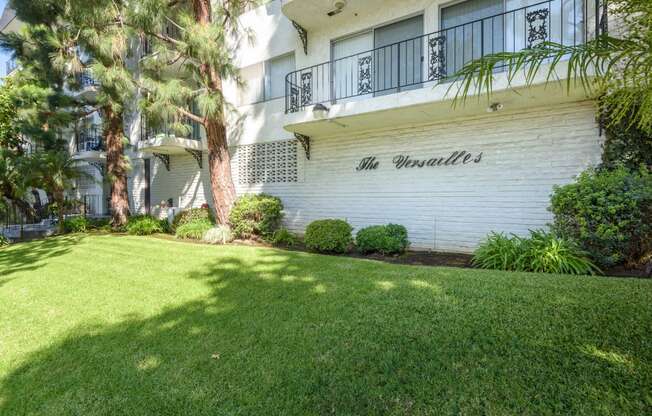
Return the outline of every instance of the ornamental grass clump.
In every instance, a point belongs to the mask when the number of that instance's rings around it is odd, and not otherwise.
[[[149,235],[157,233],[163,233],[167,232],[167,221],[158,219],[148,215],[137,215],[129,218],[124,230],[129,234],[134,235]]]
[[[229,226],[223,225],[218,225],[206,231],[202,238],[202,241],[212,244],[225,244],[231,242],[233,239],[233,235],[231,230]]]
[[[200,218],[186,223],[181,225],[176,228],[175,235],[176,238],[185,239],[202,240],[205,235],[208,231],[214,227],[213,223],[209,219],[205,218]]]
[[[491,233],[488,237],[478,248],[474,253],[473,264],[477,267],[487,269],[549,273],[583,275],[600,273],[600,269],[589,259],[588,254],[571,241],[541,230],[531,231],[529,237],[521,237],[514,235],[508,237],[501,233]]]

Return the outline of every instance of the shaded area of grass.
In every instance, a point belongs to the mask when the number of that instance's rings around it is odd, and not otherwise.
[[[97,415],[119,414],[140,415],[163,414],[205,415],[226,414],[535,414],[648,414],[652,412],[652,281],[574,277],[391,265],[375,262],[248,247],[212,247],[133,237],[91,236],[70,245],[66,239],[56,239],[64,250],[37,269],[19,268],[0,291],[0,414]],[[25,255],[37,242],[4,249],[0,261]]]

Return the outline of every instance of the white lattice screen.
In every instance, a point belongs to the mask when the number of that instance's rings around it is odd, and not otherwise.
[[[288,141],[280,141],[239,146],[237,152],[239,183],[244,184],[298,182],[297,151],[298,144],[296,140],[290,140]]]

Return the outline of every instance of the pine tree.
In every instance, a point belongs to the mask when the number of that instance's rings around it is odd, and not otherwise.
[[[228,79],[238,81],[238,72],[233,63],[232,44],[230,40],[235,38],[239,30],[237,17],[249,7],[256,5],[258,1],[240,0],[212,2],[208,0],[140,0],[131,2],[132,10],[129,21],[141,34],[155,52],[152,59],[143,60],[144,76],[141,80],[144,94],[142,106],[145,113],[152,118],[162,120],[172,118],[188,128],[188,121],[199,123],[206,132],[208,151],[211,188],[217,221],[222,224],[227,223],[230,211],[236,196],[231,171],[230,155],[228,150],[226,112],[230,107],[223,94],[223,82]],[[166,77],[165,72],[180,65],[181,71],[172,77]]]
[[[69,123],[73,119],[99,112],[103,121],[103,134],[105,138],[107,165],[106,173],[111,185],[111,198],[112,223],[115,228],[124,225],[129,214],[127,179],[129,164],[124,154],[124,130],[123,115],[126,107],[132,102],[135,91],[133,79],[128,67],[128,56],[130,44],[130,29],[123,24],[126,2],[117,1],[107,2],[80,0],[29,2],[13,0],[11,5],[16,11],[18,18],[28,25],[20,35],[7,36],[4,42],[6,46],[12,46],[24,69],[20,73],[29,74],[33,79],[23,82],[27,87],[37,85],[54,93],[44,101],[50,104],[54,100],[68,117],[61,117],[61,123]],[[80,88],[76,78],[89,67],[92,71],[92,75],[97,84],[97,93],[92,101],[73,99],[65,92],[65,87]],[[29,135],[45,134],[52,130],[47,121]],[[40,48],[33,48],[35,35],[40,39]],[[38,115],[48,117],[49,111],[40,111]]]

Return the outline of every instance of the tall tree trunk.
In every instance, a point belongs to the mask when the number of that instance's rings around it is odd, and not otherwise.
[[[106,125],[105,135],[106,139],[106,149],[107,169],[106,173],[110,181],[111,187],[110,203],[112,214],[112,219],[111,223],[114,229],[126,224],[129,214],[127,170],[127,163],[124,157],[123,130],[123,123],[122,114],[114,112],[113,107],[107,106],[103,111],[105,119]]]
[[[209,160],[209,169],[212,195],[218,224],[228,224],[228,218],[236,196],[231,170],[231,163],[227,140],[226,125],[223,110],[218,113],[210,115],[206,118],[205,128],[207,137]],[[211,0],[193,0],[193,9],[196,21],[203,26],[211,24],[212,17]],[[218,72],[208,64],[201,64],[201,72],[207,82],[209,90],[222,92],[222,81]]]

